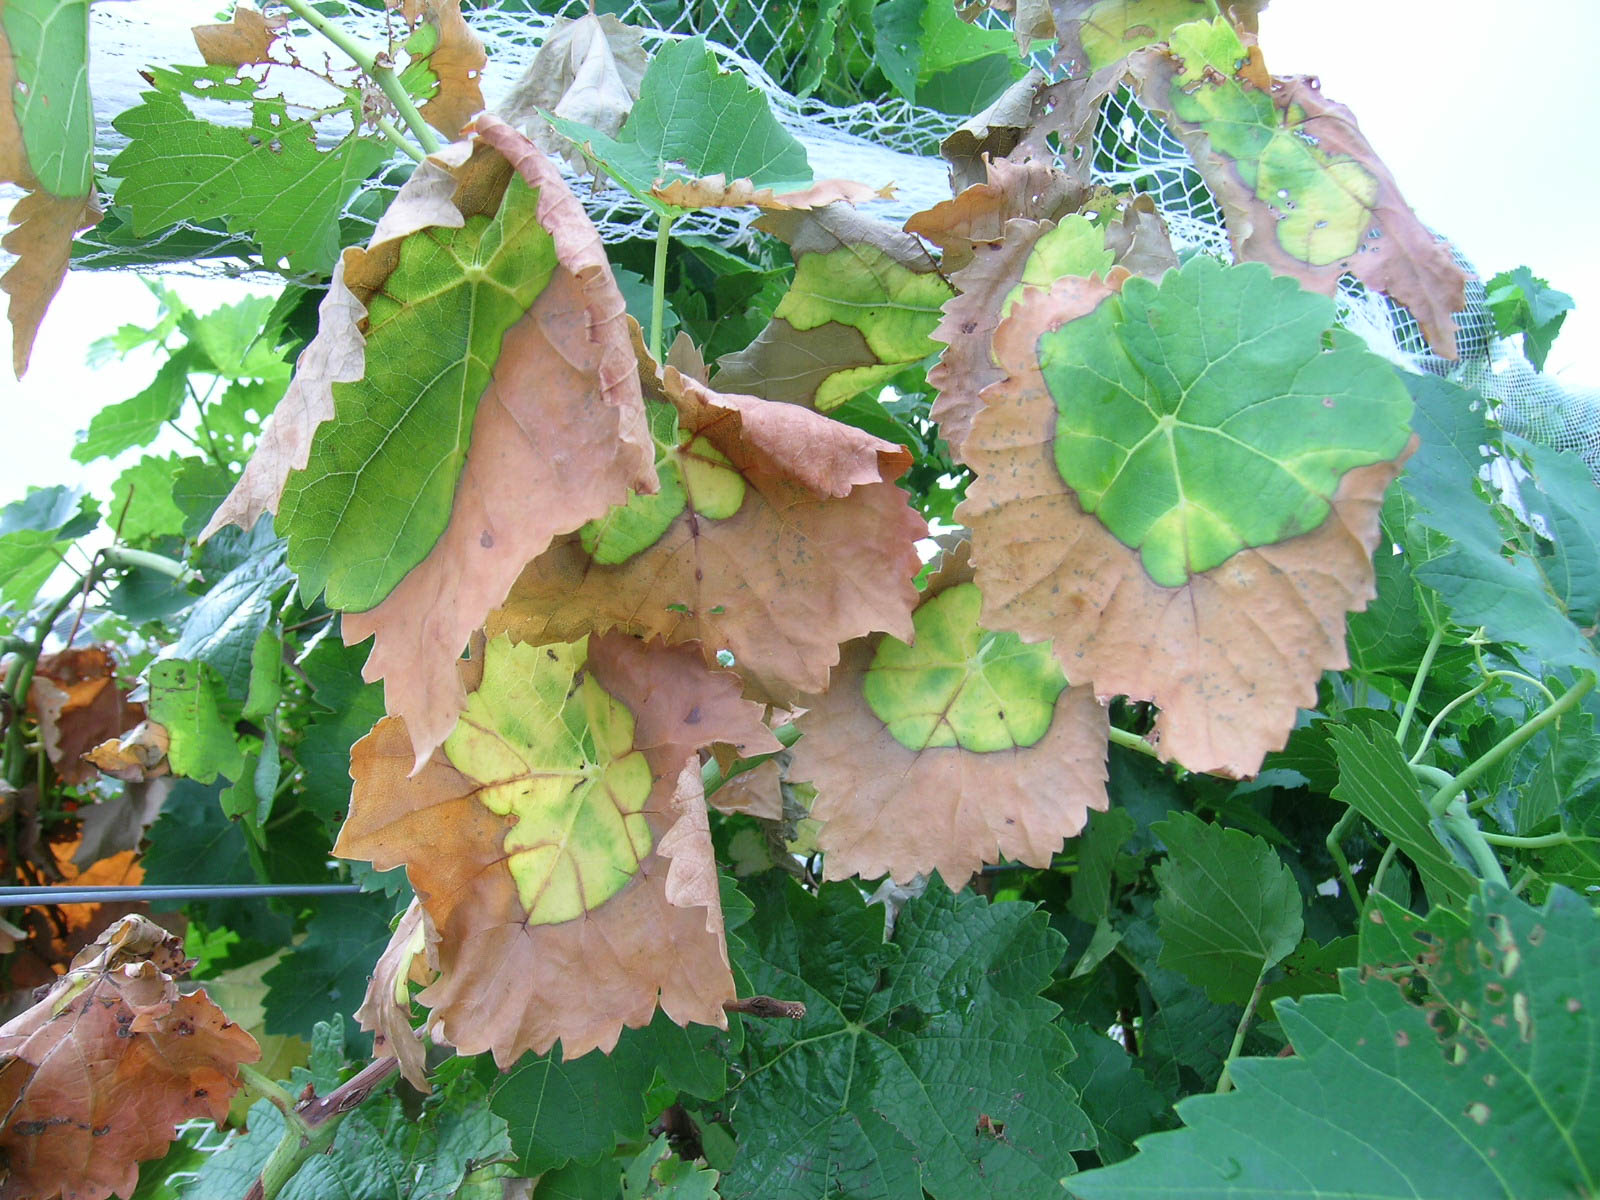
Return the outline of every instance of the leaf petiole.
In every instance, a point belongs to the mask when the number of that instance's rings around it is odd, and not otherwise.
[[[1246,1036],[1261,998],[1268,974],[1273,964],[1265,961],[1239,1023],[1215,1090],[1216,1094],[1224,1094],[1232,1089],[1231,1065],[1239,1056]]]
[[[658,364],[662,361],[662,333],[664,324],[667,257],[671,229],[676,219],[676,214],[661,213],[658,218],[652,284],[651,324],[649,334],[649,348],[651,356]]]

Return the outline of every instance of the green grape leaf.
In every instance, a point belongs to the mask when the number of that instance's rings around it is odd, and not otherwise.
[[[697,1167],[674,1154],[668,1144],[668,1137],[663,1133],[628,1163],[624,1169],[621,1184],[622,1200],[645,1200],[652,1197],[658,1200],[718,1200],[717,1185],[718,1171]]]
[[[796,263],[794,278],[768,325],[747,349],[721,358],[715,384],[721,390],[808,405],[827,412],[865,390],[874,394],[904,369],[928,358],[939,349],[932,337],[943,304],[955,294],[920,241],[890,225],[838,204],[818,211],[769,213],[756,226],[781,238],[791,247]]]
[[[280,321],[275,318],[276,296],[259,295],[216,308],[202,315],[187,309],[178,312],[176,327],[188,340],[188,347],[195,356],[195,369],[231,380],[254,379],[269,381],[287,381],[292,370],[278,348]]]
[[[766,96],[741,77],[721,70],[702,37],[666,42],[652,58],[640,83],[638,97],[616,138],[583,123],[546,114],[553,128],[576,144],[632,195],[659,213],[672,214],[684,211],[650,195],[657,180],[721,174],[728,179],[747,179],[755,185],[786,184],[801,186],[812,177],[804,147],[774,118]]]
[[[1222,209],[1237,258],[1258,261],[1331,297],[1347,273],[1411,310],[1436,353],[1448,359],[1457,356],[1453,314],[1464,308],[1466,273],[1455,263],[1449,245],[1437,239],[1405,203],[1394,180],[1361,133],[1349,110],[1323,97],[1317,79],[1308,76],[1271,78],[1255,45],[1246,45],[1224,16],[1178,26],[1169,33],[1168,44],[1139,51],[1129,60],[1129,73],[1142,103],[1158,112],[1189,149],[1199,171]]]
[[[149,668],[149,718],[166,727],[170,740],[168,757],[174,773],[208,784],[220,775],[236,780],[243,776],[245,757],[234,734],[232,717],[237,715],[237,707],[229,705],[223,680],[215,668],[206,663],[169,659],[156,662]]]
[[[164,362],[148,386],[129,399],[103,407],[91,418],[89,426],[71,452],[74,461],[84,463],[115,456],[132,447],[143,446],[155,439],[165,424],[178,416],[187,396],[188,376],[194,365],[193,355],[186,349],[180,349]]]
[[[1236,1090],[1221,1096],[1192,1096],[1176,1106],[1186,1128],[1142,1139],[1137,1155],[1118,1165],[1071,1178],[1068,1190],[1083,1200],[1137,1196],[1192,1200],[1249,1195],[1284,1197],[1579,1196],[1600,1185],[1600,1099],[1589,1083],[1600,1064],[1591,1016],[1600,1004],[1600,929],[1587,902],[1559,887],[1539,910],[1491,885],[1473,897],[1467,921],[1446,910],[1413,930],[1403,959],[1379,975],[1341,974],[1341,994],[1277,1002],[1274,1009],[1295,1050],[1292,1057],[1238,1059],[1230,1067]]]
[[[112,122],[128,143],[107,168],[120,181],[115,202],[131,211],[134,235],[141,237],[181,222],[223,220],[231,232],[248,234],[260,244],[264,260],[271,266],[285,259],[296,272],[324,273],[334,264],[340,245],[339,214],[358,184],[389,159],[390,148],[380,140],[349,136],[330,151],[320,150],[312,123],[290,117],[287,103],[280,98],[258,98],[254,83],[240,82],[237,68],[221,66],[156,69],[151,74],[154,88]],[[186,97],[252,102],[249,127],[221,126],[193,115]]]
[[[318,1022],[331,1020],[337,1013],[345,1019],[345,1038],[357,1055],[365,1054],[371,1039],[350,1019],[362,1000],[373,965],[389,940],[395,901],[379,893],[320,897],[306,928],[306,934],[264,975],[266,1027],[267,1033],[310,1035]]]
[[[469,1173],[487,1164],[507,1161],[510,1151],[504,1122],[490,1111],[481,1085],[467,1073],[423,1101],[420,1113],[408,1113],[392,1091],[373,1098],[343,1119],[328,1153],[311,1156],[277,1193],[282,1200],[326,1200],[330,1197],[382,1197],[386,1200],[426,1200],[464,1195],[461,1188]],[[236,1200],[248,1192],[286,1131],[284,1115],[267,1100],[260,1100],[249,1111],[247,1130],[210,1157],[182,1193],[184,1200]],[[294,1089],[312,1081],[308,1072],[297,1069]]]
[[[1391,731],[1374,725],[1363,729],[1347,725],[1329,725],[1329,736],[1338,762],[1339,782],[1332,791],[1333,796],[1357,809],[1409,858],[1416,868],[1431,901],[1436,904],[1463,903],[1472,892],[1473,876],[1452,857],[1430,827],[1427,805]]]
[[[360,672],[363,650],[344,646],[335,637],[326,638],[301,665],[312,687],[315,710],[296,749],[296,757],[304,771],[300,802],[336,831],[350,804],[350,747],[385,716],[382,685],[362,683]]]
[[[1546,280],[1533,275],[1529,268],[1522,266],[1496,275],[1487,283],[1485,300],[1495,320],[1496,331],[1502,338],[1521,334],[1524,354],[1536,370],[1542,371],[1553,341],[1562,328],[1567,312],[1576,306],[1570,294],[1551,288]]]
[[[1333,306],[1255,263],[1226,268],[1201,256],[1154,284],[1136,275],[1111,283],[1066,276],[1045,291],[1028,289],[993,336],[1000,381],[987,386],[962,453],[977,475],[956,515],[972,532],[985,626],[1053,642],[1069,678],[1092,682],[1097,692],[1153,700],[1162,709],[1152,737],[1162,755],[1197,771],[1253,776],[1266,752],[1283,745],[1300,707],[1312,704],[1322,669],[1346,665],[1344,615],[1371,600],[1380,498],[1410,447],[1408,396],[1389,365],[1331,326]]]
[[[1166,41],[1178,27],[1194,20],[1198,12],[1192,0],[1057,0],[1053,6],[1062,59],[1073,63],[1073,74],[1096,73],[1115,66],[1136,50]],[[1228,5],[1228,13],[1241,31],[1257,32],[1260,12],[1268,0],[1239,0]]]
[[[1541,497],[1539,477],[1520,486],[1532,509],[1548,513],[1551,545],[1547,551],[1525,529],[1514,541],[1479,488],[1479,472],[1486,464],[1482,448],[1498,440],[1487,424],[1482,397],[1437,377],[1418,375],[1405,379],[1416,401],[1416,429],[1422,443],[1401,478],[1401,486],[1415,503],[1414,521],[1444,537],[1443,544],[1412,547],[1414,577],[1439,593],[1456,624],[1468,629],[1481,625],[1492,639],[1525,646],[1547,665],[1596,665],[1594,637],[1597,557],[1593,541],[1594,488],[1582,480],[1582,464],[1551,454],[1550,495]]]
[[[619,1141],[640,1141],[650,1121],[645,1098],[661,1086],[708,1102],[720,1099],[726,1090],[726,1059],[742,1046],[742,1032],[736,1024],[727,1033],[710,1027],[681,1028],[659,1013],[647,1027],[625,1030],[610,1055],[588,1054],[565,1061],[559,1051],[523,1057],[492,1085],[492,1109],[507,1121],[518,1172],[534,1176],[571,1162],[590,1163],[609,1155]]]
[[[1236,829],[1225,828],[1181,812],[1151,827],[1167,846],[1168,856],[1154,871],[1161,893],[1154,906],[1162,945],[1159,964],[1204,987],[1216,1003],[1244,1004],[1261,976],[1295,949],[1303,933],[1302,901],[1292,873],[1266,841]]]
[[[1026,68],[1016,55],[1012,34],[1004,30],[978,28],[960,19],[954,6],[935,0],[888,0],[873,7],[871,18],[875,35],[873,46],[874,60],[897,91],[909,101],[963,115],[983,108],[1023,73]]]
[[[899,881],[934,872],[957,886],[986,863],[1007,859],[1045,868],[1093,810],[1105,808],[1107,716],[1090,688],[1070,688],[1048,644],[1024,644],[1013,634],[992,632],[979,624],[980,597],[963,544],[946,553],[912,616],[912,642],[877,634],[847,644],[825,694],[807,701],[787,778],[817,787],[809,816],[823,823],[817,838],[827,878],[892,876]]]
[[[27,497],[0,508],[0,600],[27,607],[63,560],[64,541],[83,536],[98,524],[97,508],[81,489],[56,485],[31,492]]]
[[[164,457],[144,456],[121,473],[113,483],[109,521],[122,541],[135,544],[152,539],[180,535],[185,523],[184,514],[173,499],[173,484],[181,470],[201,460],[173,453]]]
[[[1170,1098],[1150,1080],[1138,1063],[1122,1046],[1103,1032],[1084,1025],[1062,1023],[1077,1054],[1062,1073],[1065,1080],[1079,1092],[1080,1103],[1094,1127],[1097,1137],[1095,1152],[1104,1166],[1128,1157],[1134,1152],[1134,1142],[1146,1134],[1174,1126]]]
[[[448,523],[458,477],[465,461],[478,402],[487,386],[505,333],[540,295],[557,263],[552,237],[538,222],[538,194],[516,177],[494,219],[473,216],[459,229],[429,228],[401,242],[398,265],[368,305],[367,372],[360,382],[334,385],[335,417],[317,429],[305,469],[290,475],[284,489],[276,525],[289,540],[289,559],[308,597],[326,591],[331,606],[359,610],[373,607],[431,550]],[[393,503],[396,494],[413,498],[406,506]]]
[[[753,991],[804,1002],[807,1012],[798,1023],[750,1022],[731,1119],[738,1133],[738,1155],[721,1185],[723,1196],[789,1200],[832,1194],[900,1199],[1049,1195],[1073,1168],[1071,1150],[1092,1144],[1093,1129],[1058,1072],[1072,1059],[1072,1045],[1053,1021],[1057,1008],[1037,995],[1062,957],[1063,941],[1031,906],[953,894],[937,879],[899,912],[893,941],[884,941],[883,911],[867,905],[852,884],[825,885],[814,898],[781,873],[771,872],[748,883],[756,911],[742,931],[750,953],[742,960]]]
[[[13,370],[19,379],[26,369],[39,325],[66,272],[74,234],[93,225],[101,218],[93,187],[95,126],[88,79],[89,0],[12,0],[0,8],[0,183],[15,184],[27,193],[11,208],[3,249],[18,258],[0,281],[0,288],[11,297],[9,315],[13,329]]]
[[[251,684],[252,655],[260,637],[277,609],[273,598],[294,579],[284,563],[284,544],[279,540],[224,575],[188,611],[175,642],[161,651],[161,657],[205,662],[216,669],[230,696],[243,702]]]
[[[1334,305],[1255,264],[1226,268],[1203,255],[1154,284],[1134,277],[1090,314],[1040,337],[1038,359],[1059,414],[1054,450],[1058,469],[1086,512],[1094,513],[1119,540],[1138,551],[1154,582],[1175,588],[1247,548],[1273,544],[1314,529],[1326,520],[1339,482],[1349,470],[1396,457],[1408,443],[1410,406],[1404,388],[1386,363],[1355,343],[1324,351],[1323,335],[1333,325]]]

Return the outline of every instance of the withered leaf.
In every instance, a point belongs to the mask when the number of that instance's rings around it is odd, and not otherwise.
[[[437,81],[437,88],[420,109],[421,116],[452,141],[460,137],[468,121],[485,107],[479,81],[487,61],[483,45],[461,15],[460,0],[386,0],[389,10],[399,9],[414,32],[412,45],[418,47],[413,57],[422,59]]]
[[[1040,336],[1096,309],[1111,292],[1098,282],[1064,278],[1048,293],[1020,304],[994,335],[995,357],[1006,378],[988,388],[965,451],[978,476],[958,514],[972,528],[977,581],[983,590],[985,626],[1051,640],[1070,677],[1092,684],[1099,693],[1155,701],[1162,709],[1155,731],[1161,754],[1193,770],[1240,776],[1254,774],[1266,752],[1283,744],[1301,704],[1313,704],[1321,671],[1346,666],[1345,612],[1364,607],[1375,593],[1371,560],[1383,493],[1405,457],[1350,469],[1340,479],[1320,524],[1297,536],[1233,553],[1216,567],[1190,572],[1179,586],[1161,586],[1148,574],[1139,550],[1123,542],[1083,506],[1056,466],[1058,407],[1039,365]]]
[[[530,310],[508,330],[472,429],[472,449],[456,487],[449,523],[430,553],[374,609],[345,615],[342,628],[347,645],[374,636],[374,648],[363,672],[368,681],[384,678],[387,711],[405,718],[421,763],[453,728],[463,697],[454,666],[468,637],[503,600],[525,564],[547,549],[553,537],[576,529],[624,499],[630,489],[653,490],[657,485],[625,307],[595,228],[549,158],[503,121],[486,114],[475,125],[486,155],[508,162],[539,194],[538,220],[554,238],[558,267]]]
[[[374,1032],[374,1056],[398,1058],[402,1076],[422,1093],[433,1090],[426,1074],[425,1048],[412,1024],[412,1006],[409,983],[428,984],[438,973],[438,935],[422,902],[414,898],[401,918],[390,941],[374,968],[363,1003],[353,1015],[363,1029]]]
[[[403,863],[438,934],[438,978],[420,994],[434,1037],[470,1054],[490,1049],[503,1067],[525,1052],[546,1053],[559,1038],[568,1057],[614,1046],[622,1027],[648,1024],[657,1005],[678,1023],[724,1024],[722,1005],[733,997],[699,774],[698,749],[722,741],[753,755],[778,748],[754,704],[740,700],[737,676],[705,668],[693,647],[665,647],[614,634],[555,646],[516,645],[498,638],[465,671],[482,675],[455,733],[412,777],[414,751],[401,720],[388,717],[352,749],[355,794],[335,852],[387,869]]]
[[[582,533],[560,540],[525,569],[503,607],[490,616],[486,631],[524,641],[562,641],[613,627],[675,643],[693,642],[710,665],[721,650],[731,652],[753,696],[780,701],[823,689],[841,642],[878,629],[909,635],[918,561],[913,544],[926,528],[893,481],[910,463],[904,450],[800,407],[714,391],[668,366],[656,402],[669,422],[675,414],[684,482],[669,499],[678,506],[654,516],[635,553],[607,563],[586,548]]]
[[[576,169],[584,169],[584,157],[540,115],[540,109],[567,120],[580,122],[607,135],[616,136],[638,96],[648,60],[642,41],[642,30],[622,23],[614,15],[589,13],[575,20],[558,17],[526,70],[497,109],[502,117],[525,131],[544,151],[565,156]]]
[[[271,45],[283,23],[281,19],[270,21],[257,9],[243,3],[237,3],[229,22],[201,24],[193,27],[191,32],[206,64],[221,64],[240,65],[271,62]]]
[[[1092,75],[1115,67],[1136,50],[1167,40],[1180,25],[1214,16],[1219,9],[1209,0],[1052,0],[1059,46],[1056,62],[1068,66],[1072,77]],[[1222,6],[1237,29],[1253,34],[1257,31],[1260,13],[1269,0],[1225,0]]]
[[[141,723],[145,715],[144,705],[127,701],[127,690],[117,686],[114,659],[105,647],[94,646],[40,655],[29,690],[28,706],[38,723],[46,752],[61,781],[78,786],[95,778],[95,766],[84,758],[89,751]]]
[[[180,1122],[202,1117],[221,1122],[239,1085],[238,1065],[260,1058],[256,1041],[228,1020],[202,990],[179,996],[175,977],[187,968],[180,941],[143,917],[125,917],[77,955],[70,970],[34,1006],[0,1028],[0,1146],[7,1160],[6,1196],[96,1200],[132,1193],[138,1182],[138,1162],[165,1155]]]
[[[791,775],[817,787],[810,815],[823,823],[818,838],[827,879],[889,875],[900,882],[936,871],[953,887],[1001,857],[1045,868],[1066,839],[1081,831],[1090,810],[1106,808],[1107,713],[1089,686],[1068,686],[1047,645],[1023,645],[1014,634],[996,635],[977,625],[980,600],[963,543],[929,580],[916,616],[917,640],[912,646],[880,634],[849,643],[828,693],[811,700],[799,723],[805,734],[794,747]]]
[[[676,179],[651,187],[650,194],[664,203],[683,209],[750,206],[772,211],[782,211],[821,208],[835,202],[859,203],[871,200],[892,198],[895,189],[891,184],[877,188],[845,179],[831,179],[818,181],[802,189],[775,194],[770,186],[757,187],[749,178],[729,180],[721,173],[690,179]]]

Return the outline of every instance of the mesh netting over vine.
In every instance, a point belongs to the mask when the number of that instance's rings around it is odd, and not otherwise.
[[[895,198],[871,205],[872,214],[897,223],[949,196],[949,181],[938,143],[965,119],[892,96],[866,95],[847,71],[818,71],[808,44],[815,3],[769,4],[754,0],[602,0],[595,7],[645,31],[645,47],[652,51],[667,40],[702,35],[725,68],[741,73],[766,94],[779,121],[804,145],[815,175],[895,185]],[[1432,357],[1416,323],[1405,309],[1346,276],[1339,295],[1340,320],[1380,353],[1414,369],[1460,375],[1500,403],[1502,424],[1526,438],[1581,453],[1600,479],[1600,391],[1574,390],[1531,370],[1512,345],[1497,341],[1480,282],[1469,283],[1467,309],[1457,317],[1460,365]],[[1154,196],[1177,246],[1231,258],[1221,211],[1184,146],[1124,88],[1106,99],[1094,146],[1095,181]],[[194,60],[190,25],[214,18],[214,6],[202,0],[130,0],[92,9],[95,95],[102,167],[124,142],[109,123],[147,87],[139,72],[149,62]],[[213,273],[251,273],[253,244],[210,225],[181,224],[139,239],[113,218],[81,239],[73,266],[92,269],[159,266],[178,270],[198,259]],[[574,18],[588,11],[586,0],[509,0],[469,8],[469,20],[489,54],[481,88],[491,108],[511,88],[559,18]],[[587,183],[579,190],[602,235],[610,242],[654,236],[653,214],[620,187]],[[401,158],[354,193],[340,222],[347,244],[365,240],[409,169],[408,161]],[[703,235],[737,248],[753,241],[752,210],[699,210],[679,221],[678,234]],[[390,35],[389,16],[380,9],[354,8],[338,20],[358,37],[375,44]],[[869,51],[850,22],[843,21],[829,50],[835,63]],[[218,121],[240,121],[239,110],[217,104],[204,114]]]

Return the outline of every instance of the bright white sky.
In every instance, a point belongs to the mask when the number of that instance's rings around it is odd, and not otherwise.
[[[1278,0],[1263,16],[1261,45],[1271,72],[1320,74],[1326,95],[1349,106],[1423,220],[1456,241],[1486,276],[1523,263],[1578,301],[1551,356],[1549,367],[1570,384],[1600,386],[1600,241],[1592,232],[1591,208],[1600,192],[1600,159],[1594,122],[1600,118],[1600,83],[1590,55],[1600,40],[1600,0],[1533,0],[1520,9],[1492,0]],[[45,321],[26,383],[0,376],[0,505],[23,494],[26,486],[85,480],[84,470],[68,458],[75,433],[102,404],[132,396],[154,371],[149,357],[95,371],[83,365],[90,342],[124,323],[149,323],[157,303],[136,278],[123,272],[71,275]],[[240,296],[240,285],[223,281],[178,280],[179,292],[201,311]],[[88,479],[105,491],[123,464],[101,463]]]

